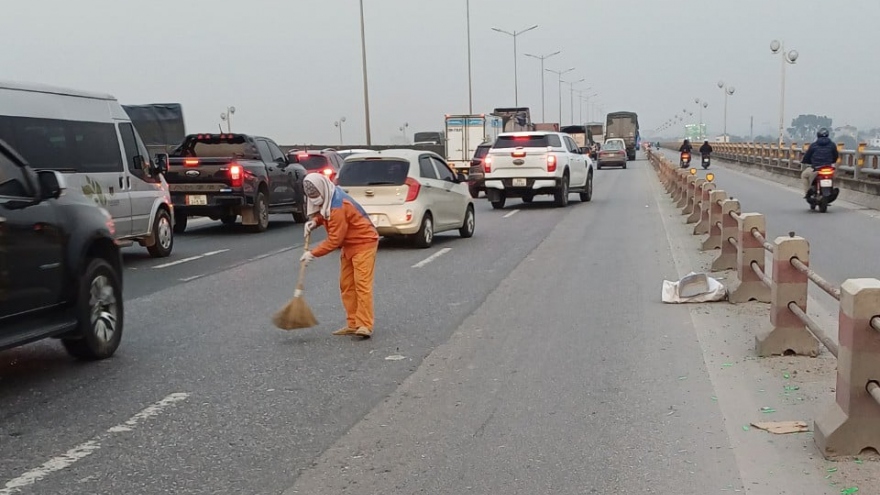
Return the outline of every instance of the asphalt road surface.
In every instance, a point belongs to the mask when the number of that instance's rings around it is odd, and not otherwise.
[[[437,235],[434,248],[423,250],[382,242],[376,269],[376,331],[370,341],[329,335],[344,324],[338,293],[336,255],[315,261],[307,268],[306,299],[321,323],[317,328],[294,332],[275,330],[269,317],[291,297],[302,237],[302,226],[281,215],[266,234],[251,234],[203,222],[179,236],[173,257],[155,261],[135,247],[126,251],[126,332],[116,357],[103,362],[82,364],[69,359],[56,342],[44,342],[0,353],[0,494],[164,493],[331,494],[417,493],[450,494],[715,493],[745,488],[720,404],[704,404],[715,392],[688,308],[660,304],[660,280],[677,278],[666,231],[655,207],[656,177],[643,160],[626,169],[596,171],[594,201],[557,210],[547,200],[494,212],[483,198],[477,201],[477,235],[463,240],[455,233]]]

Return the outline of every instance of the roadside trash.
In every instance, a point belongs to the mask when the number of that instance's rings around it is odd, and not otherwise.
[[[767,414],[775,413],[776,409],[771,408],[773,407],[762,407],[761,410],[762,413]]]
[[[678,281],[672,281],[664,280],[663,282],[661,298],[664,303],[691,303],[712,302],[724,300],[727,295],[727,289],[717,280],[708,276],[704,273],[699,274],[692,272]]]
[[[761,430],[776,434],[784,434],[808,432],[809,428],[806,422],[802,421],[782,421],[780,422],[763,422],[751,423],[751,426]]]
[[[397,361],[406,359],[405,356],[399,355],[390,355],[385,358],[385,360],[392,361]]]
[[[850,488],[842,489],[840,493],[843,495],[851,495],[859,491],[858,487],[852,487]]]

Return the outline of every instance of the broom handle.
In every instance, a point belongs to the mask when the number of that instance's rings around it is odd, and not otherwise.
[[[296,290],[297,294],[303,290],[304,283],[304,279],[306,263],[305,262],[301,262],[300,270],[297,283]],[[309,247],[310,239],[310,233],[306,234],[304,245],[304,251],[308,251]]]

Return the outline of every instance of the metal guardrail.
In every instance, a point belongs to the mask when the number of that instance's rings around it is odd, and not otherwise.
[[[880,428],[869,427],[870,431],[864,431],[865,425],[880,425],[880,358],[880,331],[880,279],[849,279],[838,288],[809,267],[809,242],[793,233],[767,242],[764,216],[757,213],[742,213],[738,201],[715,189],[710,172],[704,180],[696,177],[696,169],[682,170],[665,158],[648,150],[649,158],[677,206],[688,205],[681,214],[690,214],[689,220],[700,217],[710,228],[695,227],[694,234],[710,234],[702,244],[703,250],[720,248],[721,252],[712,267],[713,272],[736,268],[740,286],[728,296],[731,302],[756,300],[770,303],[772,331],[756,340],[757,353],[762,356],[782,355],[791,353],[816,356],[820,342],[836,358],[844,351],[847,359],[839,361],[835,411],[816,422],[816,442],[826,458],[842,455],[858,455],[865,447],[880,450]],[[839,345],[807,313],[808,286],[810,281],[839,302]],[[773,265],[770,275],[765,267],[766,251],[773,255]],[[858,435],[846,428],[861,428]]]

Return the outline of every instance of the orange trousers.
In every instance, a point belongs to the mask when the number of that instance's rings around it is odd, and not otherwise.
[[[377,246],[346,257],[344,252],[341,257],[340,283],[341,299],[346,312],[347,326],[354,329],[364,327],[372,331],[374,324],[373,292],[374,272],[377,250]]]

